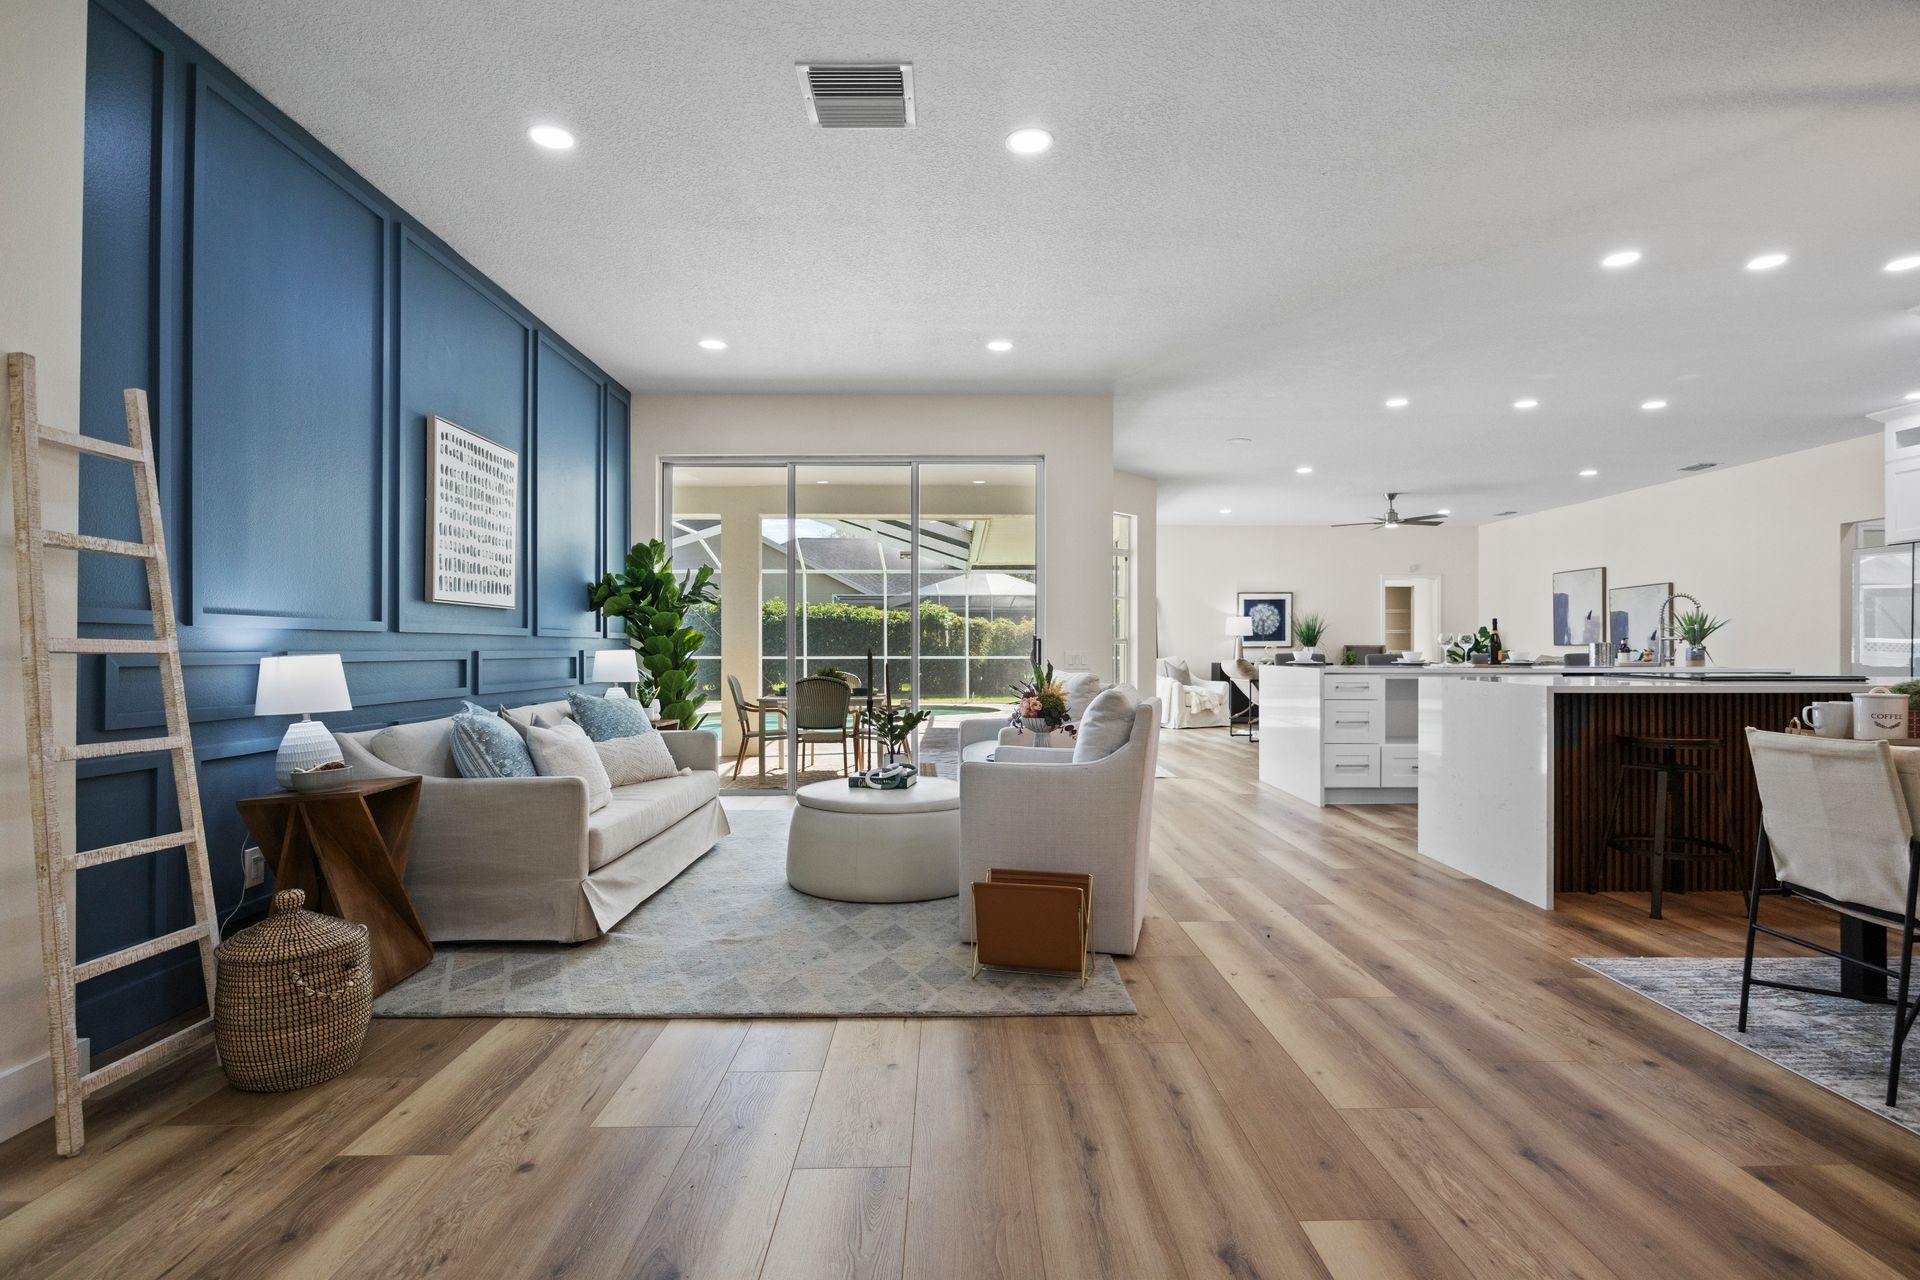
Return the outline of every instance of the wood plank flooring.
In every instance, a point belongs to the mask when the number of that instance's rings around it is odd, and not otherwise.
[[[1139,955],[1119,963],[1140,1012],[1125,1018],[744,1021],[376,1020],[360,1065],[345,1077],[297,1095],[237,1094],[207,1058],[178,1062],[91,1105],[84,1155],[59,1161],[47,1125],[0,1145],[0,1275],[11,1277],[674,1277],[678,1280],[1278,1278],[1913,1276],[1920,1273],[1920,1140],[1571,964],[1574,955],[1737,954],[1743,910],[1734,894],[1669,895],[1665,922],[1650,922],[1639,895],[1568,896],[1543,913],[1417,858],[1413,809],[1310,809],[1254,783],[1254,750],[1217,730],[1166,734],[1156,799],[1151,912]],[[1832,925],[1810,910],[1794,914],[1812,932]]]

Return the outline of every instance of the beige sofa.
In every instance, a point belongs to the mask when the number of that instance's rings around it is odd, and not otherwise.
[[[716,844],[730,829],[718,797],[718,739],[709,733],[680,731],[661,734],[684,774],[614,789],[609,804],[589,814],[586,782],[574,777],[471,779],[459,777],[452,755],[449,718],[335,736],[346,759],[362,777],[419,774],[424,778],[404,883],[432,940],[581,941],[602,935]],[[569,705],[564,701],[507,709],[524,724],[539,712],[551,720],[570,717]]]

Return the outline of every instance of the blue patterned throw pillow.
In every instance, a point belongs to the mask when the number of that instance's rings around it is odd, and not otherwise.
[[[503,717],[467,702],[466,709],[452,717],[451,744],[455,765],[460,775],[466,778],[536,777],[534,765],[522,736]]]
[[[645,705],[631,698],[608,698],[569,692],[567,696],[573,718],[595,743],[644,734],[653,730]]]

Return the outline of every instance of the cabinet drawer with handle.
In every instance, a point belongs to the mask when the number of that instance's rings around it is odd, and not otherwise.
[[[1392,788],[1412,788],[1418,785],[1418,744],[1404,744],[1396,743],[1383,746],[1381,752],[1380,786]]]
[[[1323,750],[1323,786],[1329,788],[1374,788],[1380,786],[1380,752],[1377,746],[1325,746]]]
[[[1323,697],[1328,700],[1382,700],[1385,695],[1385,678],[1381,676],[1329,674],[1323,677]]]
[[[1322,738],[1323,743],[1379,743],[1384,736],[1384,703],[1328,701],[1323,707]]]

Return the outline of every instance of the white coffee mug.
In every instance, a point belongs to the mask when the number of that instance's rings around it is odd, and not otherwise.
[[[1802,709],[1800,716],[1803,723],[1821,737],[1832,738],[1848,738],[1852,735],[1853,705],[1850,701],[1824,701],[1810,704]]]
[[[1852,695],[1853,711],[1852,736],[1857,739],[1901,740],[1907,737],[1909,701],[1907,695],[1878,690]]]

